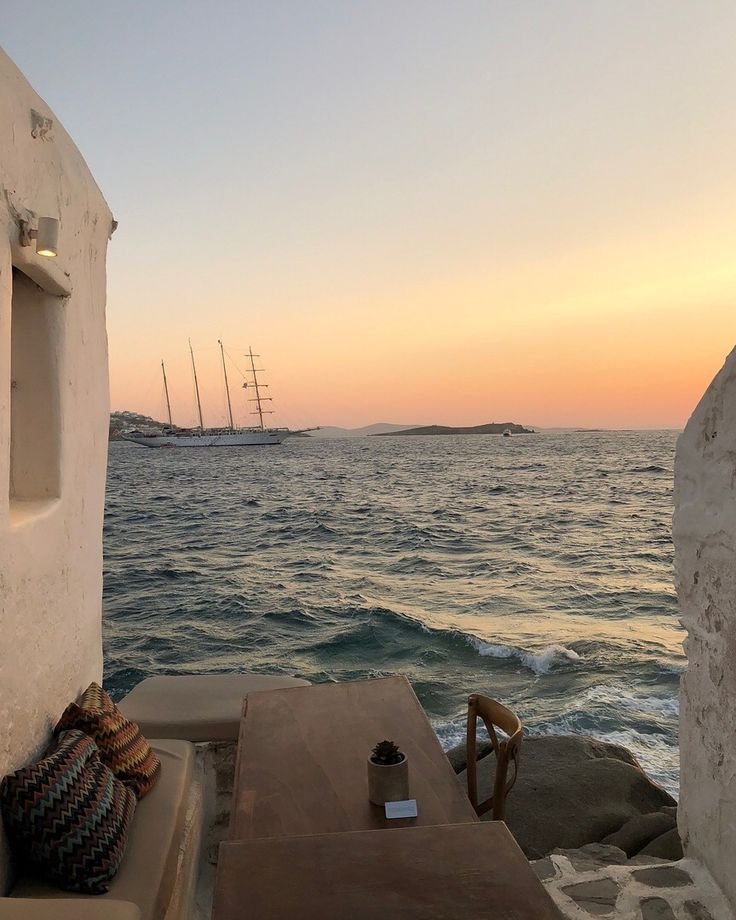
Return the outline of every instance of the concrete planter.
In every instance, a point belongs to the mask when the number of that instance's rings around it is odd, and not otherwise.
[[[367,765],[369,798],[373,804],[383,806],[387,802],[405,800],[409,798],[409,785],[408,762],[406,756],[402,754],[402,761],[396,764],[386,765],[378,764],[369,757]]]

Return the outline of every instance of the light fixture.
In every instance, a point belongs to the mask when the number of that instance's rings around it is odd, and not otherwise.
[[[20,221],[20,246],[31,246],[31,240],[36,239],[36,252],[40,255],[47,257],[56,257],[58,252],[59,219],[50,217],[38,217],[38,229],[31,229],[29,221]]]

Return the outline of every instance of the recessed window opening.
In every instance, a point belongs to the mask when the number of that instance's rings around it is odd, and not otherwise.
[[[60,496],[60,461],[61,423],[60,400],[60,364],[63,311],[59,297],[47,293],[17,269],[13,267],[12,313],[11,318],[10,442],[10,463],[9,494],[12,512],[13,503],[51,500]]]

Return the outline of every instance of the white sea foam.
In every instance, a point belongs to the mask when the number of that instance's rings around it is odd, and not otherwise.
[[[565,662],[577,662],[581,660],[580,655],[572,649],[559,644],[550,645],[539,651],[533,651],[513,646],[501,644],[486,643],[474,637],[468,637],[468,641],[478,652],[482,656],[503,659],[516,658],[526,667],[538,675],[546,674]]]
[[[574,703],[574,708],[578,710],[593,706],[611,707],[637,713],[650,714],[654,716],[675,717],[679,714],[679,702],[676,696],[661,697],[648,695],[644,696],[637,693],[636,684],[631,685],[613,684],[602,684],[593,686],[583,691]]]
[[[676,799],[679,794],[679,748],[664,735],[642,733],[632,729],[603,733],[599,736],[601,740],[624,746],[633,752],[647,774],[666,789]]]
[[[521,660],[524,665],[528,667],[537,674],[546,674],[556,666],[565,661],[572,662],[577,662],[581,660],[580,655],[572,649],[568,648],[564,646],[555,644],[548,647],[539,652],[534,652],[528,651],[521,655]]]
[[[438,720],[433,722],[433,727],[444,750],[446,751],[461,744],[464,744],[466,740],[466,720],[462,718],[448,721],[442,721]]]
[[[485,657],[506,658],[514,657],[520,655],[520,650],[510,646],[485,643],[480,640],[473,637],[468,637],[468,642],[477,650],[480,655]]]

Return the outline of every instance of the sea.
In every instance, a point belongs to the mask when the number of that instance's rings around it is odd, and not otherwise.
[[[517,711],[530,734],[581,733],[629,747],[653,779],[678,794],[678,682],[685,662],[673,583],[671,530],[673,465],[676,431],[545,431],[516,436],[398,436],[339,439],[289,438],[279,447],[152,450],[124,442],[110,444],[105,522],[104,636],[107,684],[117,699],[142,679],[153,674],[248,671],[296,675],[318,683],[406,673],[446,749],[463,740],[466,699],[471,691],[491,695]]]

